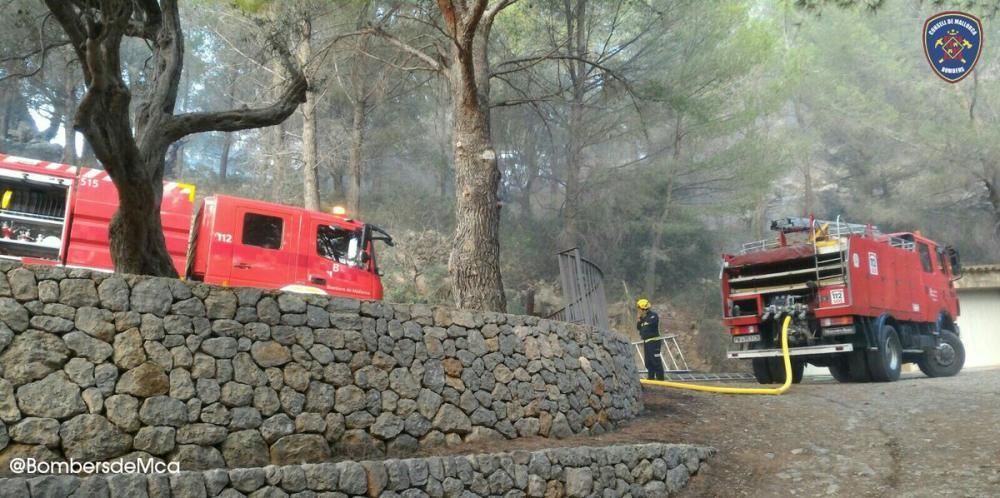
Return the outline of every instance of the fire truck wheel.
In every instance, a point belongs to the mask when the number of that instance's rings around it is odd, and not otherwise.
[[[768,363],[769,363],[768,358],[754,358],[752,361],[752,367],[755,379],[761,384],[769,384],[773,383]]]
[[[941,331],[941,345],[918,360],[918,366],[923,373],[929,377],[944,377],[956,375],[964,365],[965,355],[964,347],[959,337],[950,331],[945,330]]]
[[[832,360],[828,368],[833,378],[839,382],[844,383],[851,382],[851,378],[848,363],[846,358],[839,358]]]
[[[896,330],[891,325],[885,324],[878,335],[878,350],[869,352],[868,359],[869,370],[873,381],[880,382],[889,382],[898,380],[901,371],[902,361],[902,347]]]
[[[854,351],[846,354],[845,362],[847,366],[849,375],[850,382],[864,383],[873,381],[872,376],[869,371],[869,364],[867,355],[865,351]]]
[[[770,374],[773,383],[782,384],[785,382],[785,372],[783,358],[781,357],[768,358]],[[800,383],[803,377],[804,372],[805,362],[793,358],[791,359],[792,381],[795,384]]]

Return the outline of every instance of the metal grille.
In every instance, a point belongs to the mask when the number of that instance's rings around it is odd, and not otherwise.
[[[582,257],[578,248],[574,248],[558,253],[561,283],[565,303],[565,307],[549,317],[553,319],[589,325],[604,330],[610,330],[607,309],[607,305],[603,279],[603,273],[598,266]]]

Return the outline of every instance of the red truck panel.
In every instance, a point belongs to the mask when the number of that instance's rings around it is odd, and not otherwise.
[[[60,262],[68,266],[83,267],[112,271],[113,265],[110,256],[108,226],[118,204],[118,193],[106,171],[35,160],[0,154],[0,168],[57,179],[66,179],[66,210],[63,216],[62,243],[58,259],[50,263]],[[189,189],[174,182],[164,182],[163,201],[161,205],[161,216],[167,248],[179,273],[183,274],[186,248],[193,206],[193,195]],[[41,261],[29,258],[33,263]]]
[[[112,270],[113,266],[110,255],[108,226],[118,206],[118,194],[115,186],[105,171],[81,167],[71,210],[70,230],[65,261],[66,265]],[[167,249],[179,274],[184,275],[188,235],[193,208],[193,197],[190,191],[174,182],[164,182],[163,199],[161,205],[161,217]]]
[[[889,246],[886,237],[875,239],[855,237],[851,239],[849,263],[852,301],[853,305],[848,313],[866,316],[877,316],[886,311],[899,319],[918,322],[935,322],[939,313],[944,311],[954,318],[958,315],[956,296],[937,250],[937,243],[914,235],[914,250]],[[921,259],[920,245],[926,246],[931,265],[931,271],[926,271]]]

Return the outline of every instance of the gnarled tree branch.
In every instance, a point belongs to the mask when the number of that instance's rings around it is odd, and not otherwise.
[[[294,112],[298,105],[305,101],[307,82],[303,74],[299,71],[292,79],[277,102],[269,106],[255,109],[245,109],[211,112],[188,113],[175,116],[164,128],[164,133],[169,140],[174,141],[191,134],[213,131],[220,131],[229,132],[275,125],[283,121]]]

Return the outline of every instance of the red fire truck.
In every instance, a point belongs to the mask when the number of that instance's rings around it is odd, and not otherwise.
[[[883,234],[874,226],[800,218],[790,218],[772,222],[771,229],[777,232],[776,238],[744,244],[739,253],[723,255],[722,284],[725,324],[729,329],[735,346],[727,357],[752,359],[754,375],[760,383],[782,383],[785,378],[779,334],[782,317],[794,317],[788,334],[794,381],[800,381],[805,363],[828,368],[838,382],[893,381],[899,378],[902,363],[915,362],[925,374],[932,377],[956,375],[962,368],[965,356],[956,322],[960,310],[953,282],[962,274],[957,251],[912,232]]]
[[[195,187],[182,183],[164,182],[161,217],[167,248],[180,275],[190,279],[219,285],[267,288],[367,299],[382,299],[383,291],[376,263],[374,243],[381,240],[391,245],[392,239],[379,227],[350,219],[341,210],[328,214],[293,207],[222,195],[206,197],[195,212]],[[0,258],[19,260],[29,264],[50,264],[113,271],[109,245],[108,225],[118,206],[117,190],[104,170],[77,167],[0,154]]]

